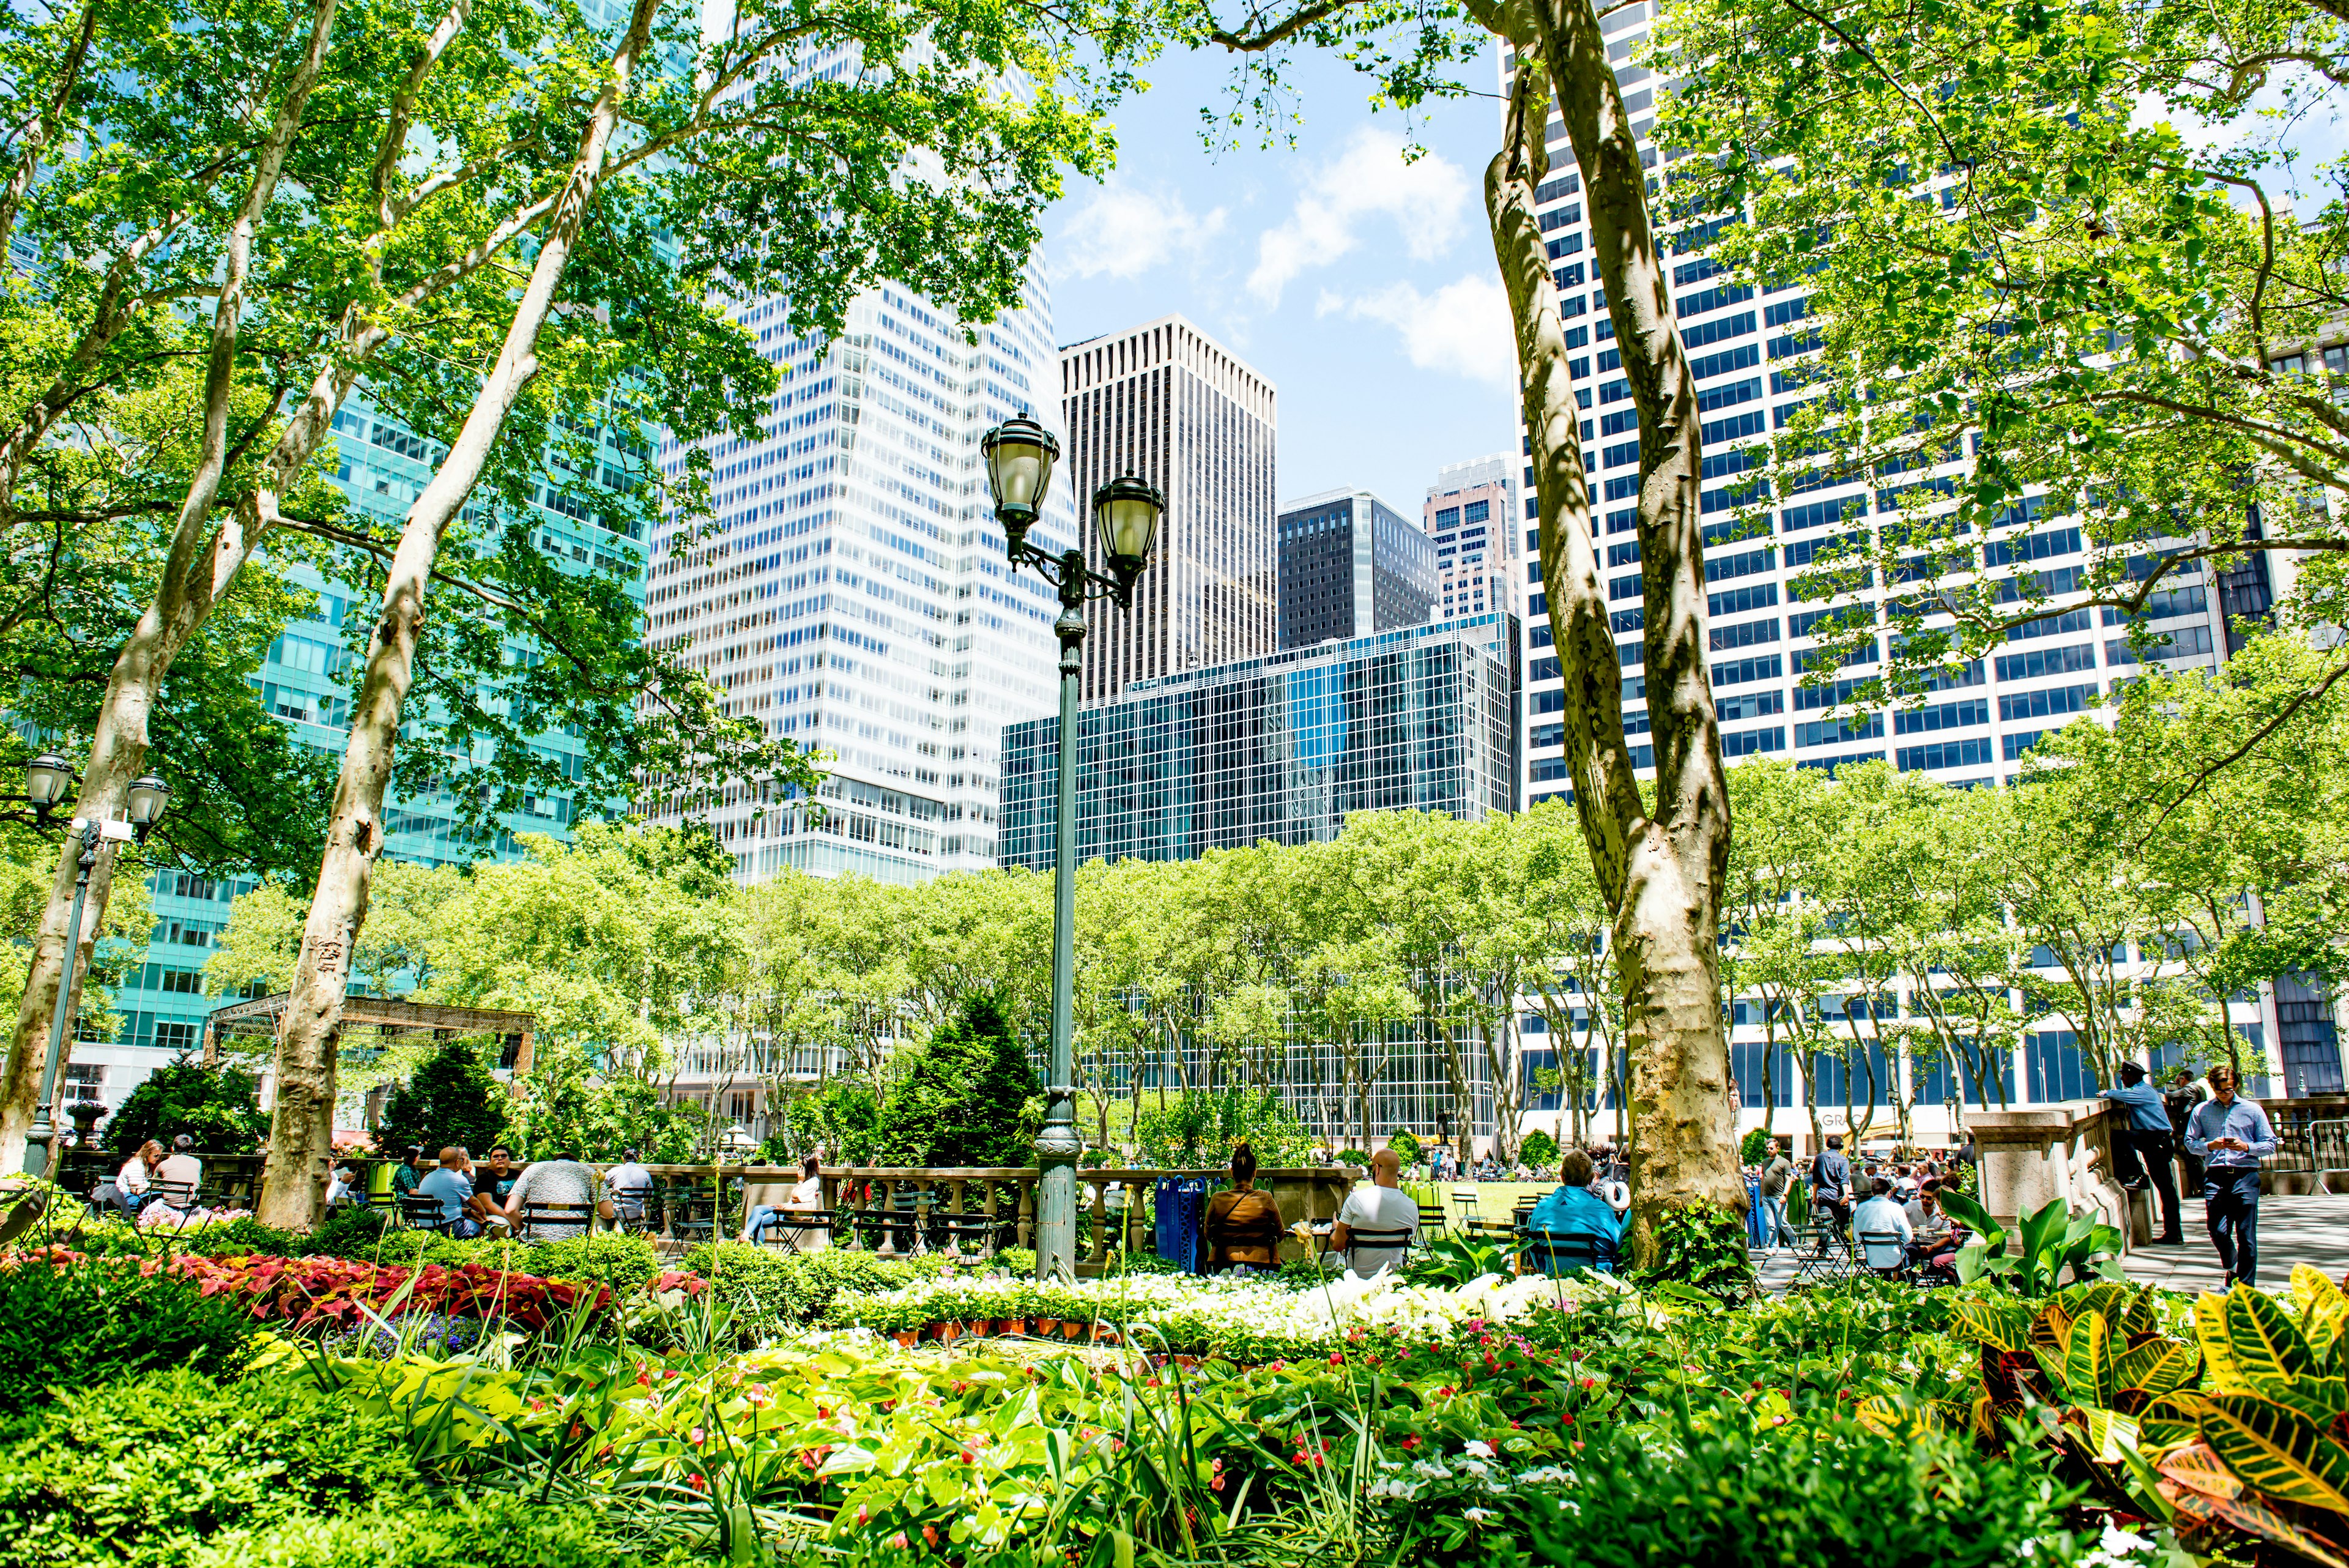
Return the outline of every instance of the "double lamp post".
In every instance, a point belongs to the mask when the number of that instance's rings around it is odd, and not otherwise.
[[[1051,1023],[1045,1117],[1034,1145],[1040,1173],[1036,1263],[1039,1278],[1072,1278],[1075,1260],[1076,1168],[1082,1146],[1073,1120],[1072,1007],[1076,848],[1075,772],[1081,649],[1087,629],[1082,608],[1090,598],[1111,597],[1123,608],[1130,607],[1132,587],[1147,562],[1166,503],[1160,491],[1131,474],[1107,482],[1092,497],[1093,522],[1110,576],[1090,570],[1081,548],[1072,547],[1056,556],[1026,540],[1026,533],[1039,516],[1061,449],[1052,432],[1023,415],[990,430],[981,441],[997,518],[1005,529],[1012,567],[1029,564],[1057,588],[1061,609],[1053,628],[1059,641],[1060,712],[1056,742],[1055,886]]]
[[[57,1132],[51,1114],[80,962],[80,938],[88,889],[100,844],[108,839],[144,841],[168,803],[170,791],[162,779],[150,774],[132,782],[126,792],[127,822],[102,818],[72,819],[67,840],[78,846],[75,890],[66,933],[39,1095],[27,1137],[22,1170],[29,1177],[46,1177]],[[77,778],[70,761],[55,753],[45,753],[26,763],[25,800],[31,805],[39,827],[52,826],[54,813]]]

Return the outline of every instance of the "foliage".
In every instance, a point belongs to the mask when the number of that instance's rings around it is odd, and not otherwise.
[[[307,1251],[315,1255],[367,1257],[390,1237],[400,1233],[393,1222],[393,1216],[385,1209],[350,1207],[328,1212],[309,1234]]]
[[[1368,1168],[1371,1156],[1361,1150],[1350,1147],[1338,1151],[1336,1158],[1339,1163],[1361,1169]]]
[[[680,1550],[648,1556],[634,1542],[612,1540],[599,1520],[525,1496],[492,1491],[481,1497],[459,1496],[444,1508],[392,1507],[331,1515],[303,1515],[225,1535],[189,1558],[189,1568],[381,1568],[385,1564],[494,1563],[594,1568],[680,1568],[703,1559]]]
[[[1248,1089],[1235,1084],[1222,1090],[1188,1089],[1163,1104],[1146,1103],[1134,1124],[1140,1159],[1144,1166],[1192,1168],[1227,1167],[1234,1146],[1244,1139],[1251,1145],[1260,1168],[1278,1168],[1299,1163],[1310,1147],[1307,1132],[1274,1088]]]
[[[188,1230],[173,1238],[175,1246],[181,1251],[215,1257],[238,1256],[294,1257],[316,1250],[313,1237],[269,1226],[248,1215]]]
[[[1407,1129],[1399,1127],[1391,1132],[1386,1141],[1386,1147],[1395,1151],[1406,1165],[1415,1164],[1422,1156],[1422,1145],[1416,1136]]]
[[[258,1084],[252,1074],[232,1064],[210,1068],[184,1054],[157,1069],[124,1099],[106,1126],[105,1138],[114,1152],[127,1158],[148,1139],[157,1139],[169,1150],[177,1136],[190,1135],[200,1150],[221,1153],[252,1153],[267,1129],[268,1115],[257,1108]]]
[[[1702,1563],[1724,1568],[1774,1568],[1791,1560],[1837,1568],[1991,1568],[2023,1557],[2054,1565],[2075,1561],[2086,1544],[2066,1529],[2064,1512],[2073,1495],[2028,1459],[1985,1462],[1945,1437],[1914,1425],[1891,1441],[1857,1420],[1806,1417],[1774,1428],[1754,1427],[1743,1410],[1694,1407],[1671,1425],[1670,1444],[1657,1445],[1622,1428],[1599,1428],[1575,1460],[1573,1490],[1520,1499],[1514,1523],[1526,1532],[1534,1562],[1609,1568],[1642,1568],[1660,1561]]]
[[[505,1089],[491,1074],[480,1041],[451,1038],[423,1061],[407,1083],[394,1089],[387,1099],[375,1133],[378,1152],[397,1158],[409,1147],[423,1146],[428,1160],[437,1159],[437,1151],[447,1145],[463,1147],[480,1160],[506,1136],[508,1116]]]
[[[823,1321],[840,1294],[892,1290],[911,1282],[923,1270],[912,1262],[883,1258],[866,1251],[835,1247],[807,1252],[736,1242],[721,1242],[713,1247],[707,1242],[688,1249],[681,1261],[684,1269],[709,1280],[716,1297],[730,1310],[735,1326],[744,1338],[756,1342],[775,1337],[798,1325]]]
[[[1655,1256],[1633,1275],[1642,1286],[1678,1287],[1723,1303],[1738,1301],[1754,1291],[1754,1271],[1748,1252],[1744,1216],[1725,1208],[1698,1208],[1694,1206],[1667,1210],[1657,1221]]]
[[[1560,1158],[1560,1149],[1555,1137],[1545,1129],[1537,1129],[1525,1137],[1519,1147],[1519,1158],[1527,1168],[1541,1176],[1556,1169]]]
[[[1979,1438],[1996,1441],[2007,1418],[2023,1413],[2028,1400],[2052,1407],[2057,1439],[2075,1445],[2091,1462],[2116,1464],[2117,1447],[2167,1449],[2193,1436],[2199,1398],[2188,1392],[2201,1374],[2204,1356],[2193,1342],[2168,1334],[2155,1291],[2107,1281],[2069,1287],[2033,1307],[2008,1295],[1971,1294],[1956,1302],[1952,1332],[1982,1348],[1982,1389],[1967,1415]]]
[[[955,1013],[913,1056],[890,1093],[877,1132],[876,1159],[884,1165],[956,1168],[1018,1167],[1031,1162],[1035,1129],[1041,1120],[1040,1087],[1025,1049],[1014,1036],[995,997],[980,993],[964,1000]]]
[[[792,1150],[798,1153],[823,1150],[837,1162],[874,1163],[878,1147],[882,1103],[866,1084],[833,1077],[810,1091],[791,1096],[786,1111]]]
[[[605,1287],[616,1296],[630,1294],[647,1287],[663,1265],[653,1241],[638,1235],[612,1231],[591,1231],[578,1236],[537,1241],[529,1247],[523,1265],[531,1273],[553,1279],[596,1283]]]
[[[2122,1237],[2116,1229],[2096,1220],[2093,1213],[2073,1215],[2060,1199],[2020,1220],[2016,1252],[2006,1252],[2007,1233],[1973,1198],[1944,1191],[1941,1203],[1951,1218],[1975,1233],[1959,1251],[1956,1267],[1961,1280],[1969,1282],[1985,1276],[2002,1281],[2026,1296],[2044,1295],[2056,1290],[2067,1270],[2074,1282],[2085,1281],[2093,1274],[2117,1279]]]
[[[1485,1275],[1509,1276],[1515,1272],[1515,1257],[1509,1245],[1464,1233],[1440,1233],[1413,1249],[1407,1257],[1403,1274],[1411,1282],[1458,1287]]]
[[[225,1531],[281,1529],[311,1513],[326,1515],[371,1505],[428,1512],[417,1496],[423,1485],[398,1421],[332,1397],[305,1379],[268,1376],[219,1383],[203,1368],[181,1364],[126,1380],[67,1389],[54,1405],[12,1432],[9,1465],[0,1468],[0,1532],[10,1541],[12,1562],[36,1568],[183,1568]]]
[[[1741,1166],[1758,1166],[1764,1162],[1771,1135],[1768,1128],[1757,1126],[1745,1133],[1741,1140],[1739,1158]]]
[[[0,1416],[40,1406],[59,1387],[93,1387],[162,1367],[183,1366],[209,1376],[233,1370],[248,1353],[256,1327],[240,1303],[207,1296],[193,1283],[168,1273],[149,1272],[132,1261],[65,1261],[36,1254],[0,1267]]]

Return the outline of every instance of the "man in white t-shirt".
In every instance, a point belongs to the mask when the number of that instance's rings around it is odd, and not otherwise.
[[[1331,1234],[1331,1250],[1347,1258],[1350,1272],[1366,1277],[1387,1266],[1399,1270],[1405,1253],[1404,1246],[1354,1246],[1353,1231],[1408,1231],[1415,1238],[1419,1213],[1415,1200],[1400,1189],[1401,1159],[1392,1148],[1381,1148],[1371,1160],[1371,1185],[1355,1187],[1348,1196]]]

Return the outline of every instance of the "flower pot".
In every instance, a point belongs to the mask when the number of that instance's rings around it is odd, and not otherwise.
[[[916,1331],[908,1329],[894,1331],[893,1336],[896,1344],[901,1347],[909,1348],[916,1343],[917,1335]]]
[[[942,1343],[951,1344],[964,1333],[964,1324],[958,1321],[945,1321],[935,1325],[936,1337]]]
[[[1075,1341],[1081,1337],[1087,1326],[1083,1322],[1073,1320],[1062,1320],[1061,1324],[1061,1334],[1065,1340]]]

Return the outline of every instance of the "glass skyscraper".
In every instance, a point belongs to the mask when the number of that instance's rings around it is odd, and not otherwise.
[[[1290,502],[1279,514],[1279,647],[1286,649],[1424,623],[1433,618],[1440,581],[1435,544],[1422,529],[1365,491],[1338,490]]]
[[[1334,838],[1349,812],[1381,809],[1439,811],[1472,820],[1517,809],[1516,620],[1492,614],[1412,628],[1133,682],[1121,698],[1080,711],[1076,757],[1079,858],[1178,860],[1266,840],[1292,844]],[[1057,716],[1012,725],[1005,738],[1001,863],[1043,870],[1055,859]]]
[[[203,1020],[221,1000],[204,996],[202,972],[235,898],[256,885],[251,876],[213,878],[167,869],[149,880],[155,918],[146,961],[112,997],[123,1024],[117,1042],[77,1041],[65,1074],[67,1100],[93,1098],[112,1107],[156,1066],[201,1044]],[[375,609],[304,566],[288,575],[316,596],[314,615],[286,627],[254,679],[266,710],[291,727],[304,746],[339,758],[347,742],[349,694],[357,677],[344,641],[345,617]],[[445,452],[369,404],[362,386],[334,418],[337,483],[360,520],[378,534],[395,533]],[[620,562],[641,589],[644,543],[549,504],[542,489],[532,519],[539,549],[571,570]],[[454,813],[446,798],[405,799],[395,793],[385,801],[386,857],[422,864],[471,863],[484,847],[453,834]],[[574,804],[566,794],[527,796],[523,811],[505,816],[487,853],[501,857],[515,854],[514,833],[569,836]],[[606,427],[599,432],[601,460],[615,470],[641,456],[642,438],[636,431]],[[555,730],[534,742],[551,754],[580,755],[585,742]],[[158,755],[153,764],[168,780],[172,759]]]

